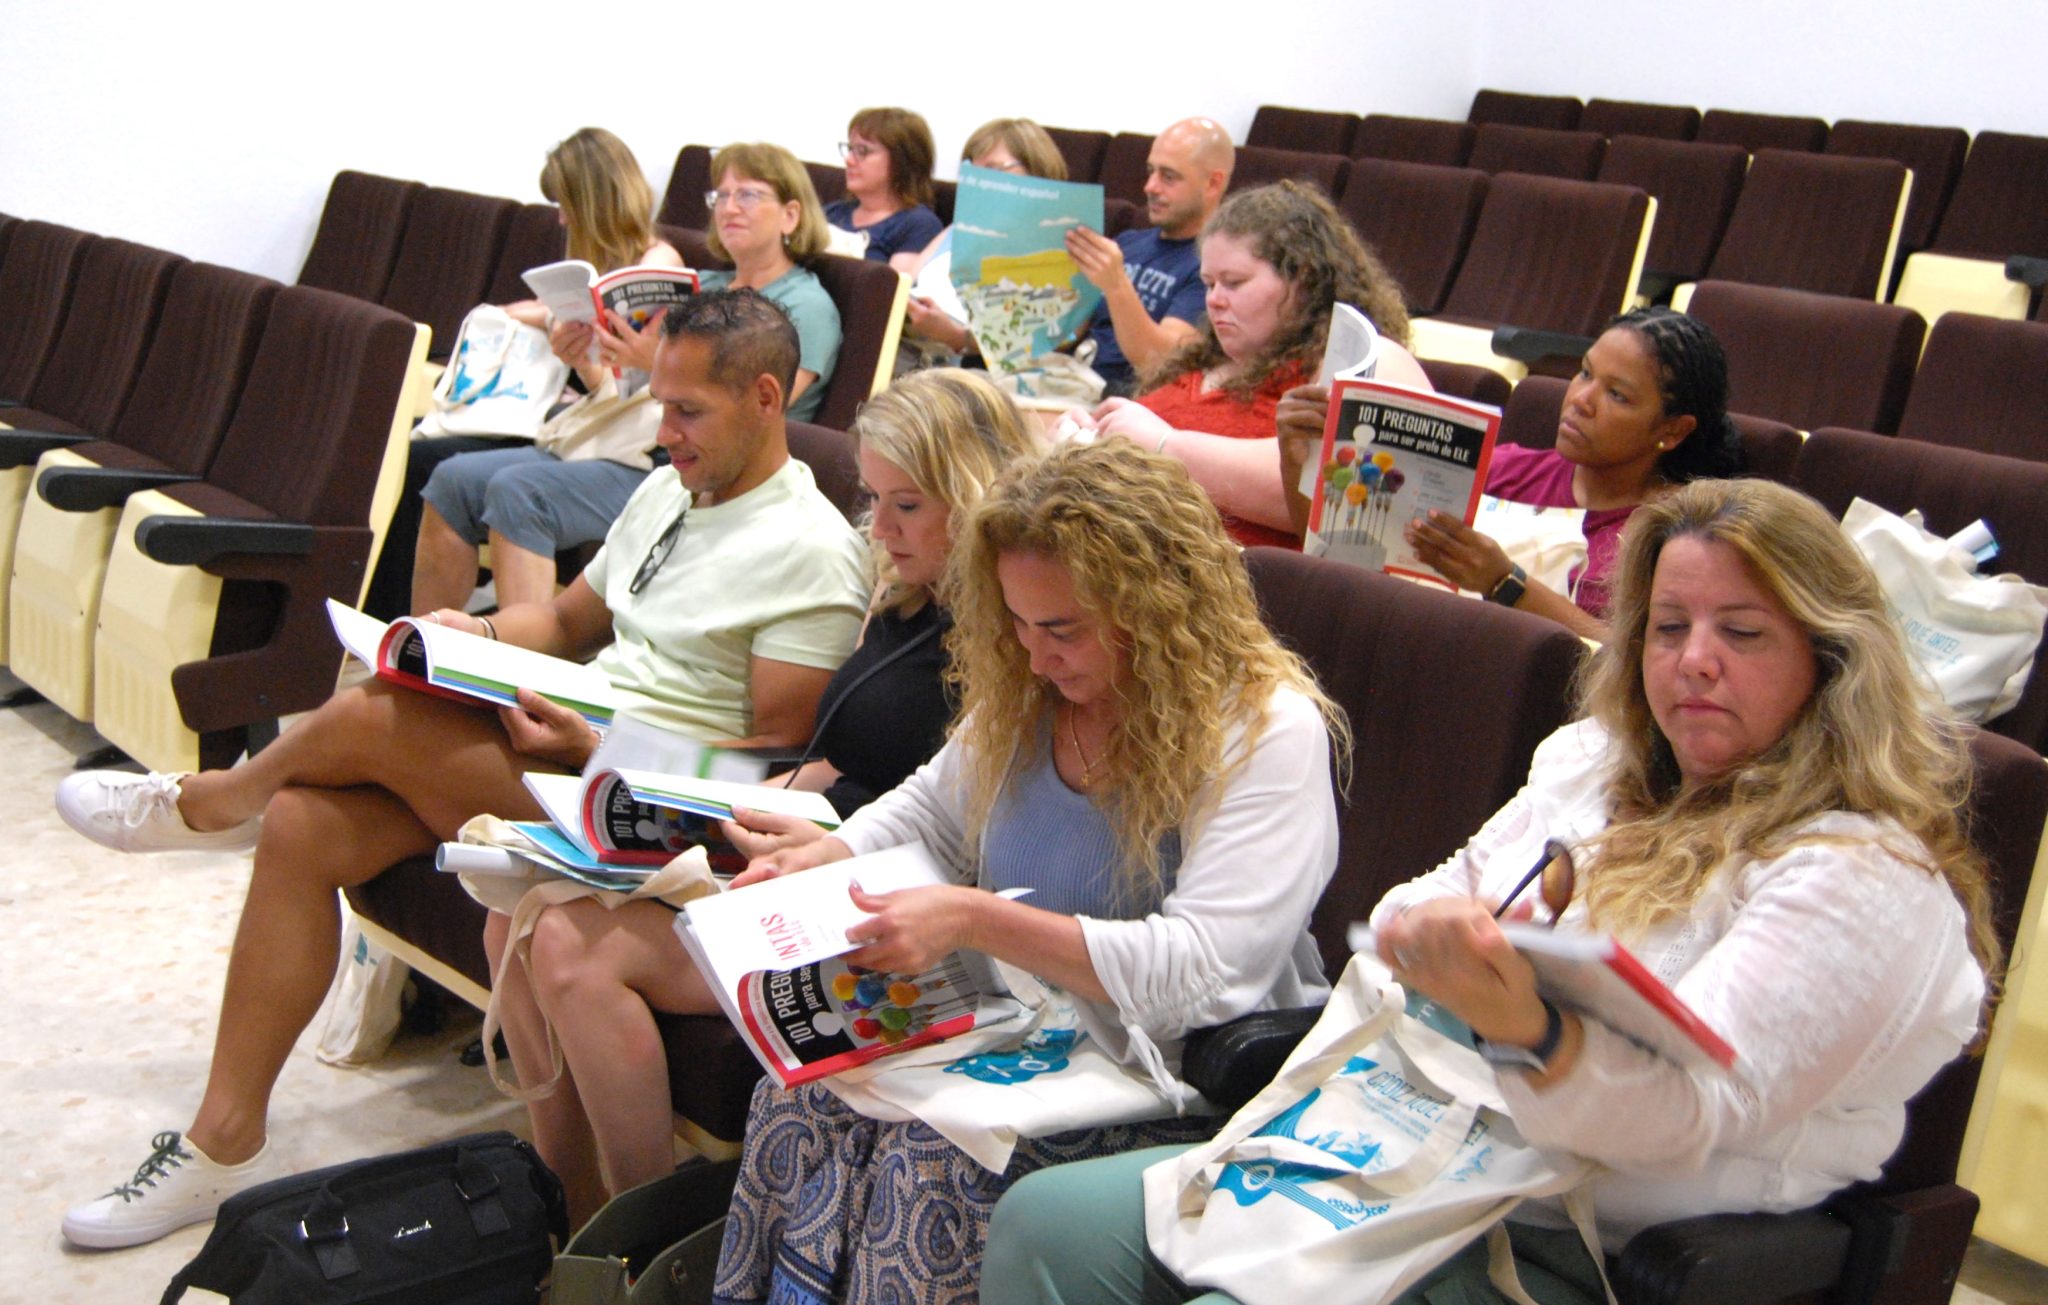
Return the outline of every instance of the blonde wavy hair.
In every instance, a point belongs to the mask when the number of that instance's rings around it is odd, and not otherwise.
[[[1318,705],[1340,758],[1349,756],[1349,727],[1300,659],[1280,645],[1260,618],[1246,570],[1213,505],[1179,461],[1114,438],[1088,445],[1066,444],[1041,457],[1012,463],[973,512],[951,555],[944,590],[956,623],[947,643],[967,766],[969,840],[978,839],[1012,770],[1040,754],[1044,729],[1061,701],[1055,687],[1033,674],[998,579],[997,562],[1004,554],[1035,554],[1064,566],[1081,607],[1122,657],[1116,692],[1120,713],[1101,763],[1111,779],[1092,795],[1117,832],[1120,888],[1134,897],[1161,885],[1160,840],[1195,816],[1197,795],[1243,764],[1273,690],[1295,687]],[[1226,756],[1225,737],[1240,724],[1248,729],[1246,748]]]
[[[998,118],[982,124],[967,139],[962,150],[962,159],[970,162],[999,146],[1005,148],[1025,170],[1027,175],[1054,180],[1068,180],[1068,167],[1056,144],[1041,125],[1029,118]]]
[[[655,240],[653,221],[656,198],[633,152],[614,134],[602,128],[584,127],[560,143],[548,154],[538,185],[545,198],[561,207],[565,218],[568,256],[590,262],[601,274],[639,263]]]
[[[771,143],[738,143],[723,148],[713,157],[710,174],[716,186],[729,174],[772,188],[778,204],[797,203],[800,213],[796,229],[785,238],[784,247],[790,258],[798,264],[808,264],[824,253],[829,244],[829,231],[822,206],[806,168],[789,150]],[[714,257],[730,262],[730,254],[723,244],[714,223],[706,234],[707,244]]]
[[[1718,867],[1779,855],[1798,844],[1839,840],[1798,831],[1817,816],[1843,810],[1890,822],[1906,837],[1885,836],[1887,851],[1946,880],[1964,909],[1973,953],[1995,992],[2003,950],[1993,928],[1987,868],[1963,825],[1973,773],[1966,728],[1917,681],[1874,574],[1823,507],[1794,490],[1763,480],[1699,480],[1635,511],[1611,583],[1610,638],[1585,671],[1582,701],[1615,741],[1619,760],[1607,783],[1615,822],[1590,846],[1585,900],[1600,926],[1628,935],[1685,910],[1696,900]],[[1709,783],[1683,787],[1674,753],[1651,715],[1642,673],[1653,579],[1664,545],[1682,537],[1726,544],[1808,634],[1817,663],[1814,694],[1775,744]]]
[[[858,445],[887,460],[911,479],[932,505],[949,511],[949,536],[956,541],[968,514],[1011,460],[1040,450],[1034,426],[1020,411],[1012,398],[982,372],[951,368],[937,368],[908,374],[862,404],[850,430]],[[863,522],[884,588],[878,609],[912,613],[934,597],[927,586],[904,584],[884,549],[872,539],[871,518]]]
[[[1255,258],[1270,265],[1290,290],[1276,334],[1259,357],[1230,369],[1220,388],[1237,397],[1249,397],[1276,373],[1294,364],[1314,370],[1324,348],[1333,304],[1347,302],[1365,314],[1382,336],[1405,347],[1410,341],[1410,323],[1401,286],[1333,204],[1316,186],[1291,179],[1234,193],[1223,201],[1205,225],[1202,240],[1224,235],[1244,241]],[[1230,362],[1205,316],[1201,335],[1164,358],[1145,378],[1145,389],[1155,389],[1190,371],[1207,371]]]

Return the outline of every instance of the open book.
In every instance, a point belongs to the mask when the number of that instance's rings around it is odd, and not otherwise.
[[[1539,992],[1559,1005],[1590,1015],[1631,1040],[1689,1069],[1723,1072],[1734,1068],[1738,1053],[1616,939],[1611,936],[1548,928],[1520,922],[1500,921],[1501,933],[1535,969]],[[1373,930],[1360,923],[1349,930],[1348,942],[1353,951],[1376,952]]]
[[[339,641],[378,677],[439,696],[491,705],[516,705],[516,689],[527,688],[573,710],[600,727],[612,723],[619,699],[607,677],[593,666],[573,662],[410,616],[387,623],[329,598],[326,608]]]
[[[1023,176],[967,164],[960,167],[949,274],[967,314],[967,321],[991,372],[1014,372],[1076,337],[1102,296],[1081,272],[1065,246],[1066,232],[1080,225],[1099,232],[1103,227],[1104,191],[1100,185]]]
[[[684,267],[628,266],[600,276],[587,260],[569,259],[526,270],[521,277],[558,321],[596,322],[606,310],[618,312],[637,330],[643,329],[656,313],[697,293],[700,274]]]
[[[1435,509],[1472,524],[1501,422],[1499,409],[1376,381],[1337,379],[1333,384],[1320,455],[1304,468],[1302,490],[1311,499],[1304,552],[1442,584],[1442,579],[1419,559],[1404,538],[1403,525]]]
[[[601,866],[660,866],[691,846],[706,845],[709,851],[728,850],[715,822],[731,818],[734,806],[799,817],[832,830],[840,817],[821,793],[708,776],[661,773],[627,768],[601,767],[588,770],[583,777],[528,772],[522,780],[547,813],[550,828],[529,829],[542,822],[518,822],[516,826],[546,846],[558,840],[569,844],[569,850]],[[707,750],[711,757],[728,758],[735,768],[756,764],[743,757]],[[714,855],[714,869],[735,872],[744,865],[721,865]]]
[[[675,930],[739,1033],[776,1082],[788,1087],[840,1072],[893,1053],[936,1042],[1017,1012],[1018,1004],[1003,990],[985,957],[958,951],[922,974],[899,976],[859,970],[846,964],[844,954],[857,948],[845,932],[867,917],[848,896],[851,882],[877,893],[949,882],[922,843],[912,843],[691,901],[676,918]]]

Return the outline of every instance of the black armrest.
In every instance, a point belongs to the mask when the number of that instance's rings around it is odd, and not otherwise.
[[[14,408],[23,406],[23,401],[14,399],[0,398],[0,409]]]
[[[1819,1209],[1782,1214],[1715,1215],[1657,1225],[1640,1232],[1626,1244],[1613,1267],[1612,1284],[1624,1305],[1755,1305],[1760,1302],[1793,1298],[1831,1288],[1842,1276],[1851,1240],[1850,1226]]]
[[[254,554],[277,556],[307,556],[312,552],[316,534],[312,526],[286,522],[239,520],[225,518],[158,515],[145,518],[136,528],[135,543],[145,556],[164,564],[202,566],[226,554]]]
[[[42,473],[35,482],[39,496],[53,507],[70,512],[91,512],[123,504],[129,496],[148,488],[197,480],[198,476],[165,471],[93,467],[51,467]]]
[[[1690,278],[1678,273],[1660,272],[1645,270],[1639,276],[1637,292],[1647,303],[1668,303],[1677,286]]]
[[[1321,1006],[1248,1013],[1228,1023],[1192,1032],[1183,1044],[1182,1077],[1220,1110],[1233,1113],[1271,1082],[1288,1056],[1322,1014]]]
[[[2005,265],[2005,275],[2008,280],[2020,282],[2035,290],[2039,290],[2048,284],[2048,258],[2023,255],[2014,255],[2007,259]]]
[[[1510,326],[1499,326],[1492,333],[1491,348],[1495,354],[1526,363],[1531,363],[1547,357],[1580,358],[1593,342],[1591,337]]]
[[[33,466],[43,453],[53,449],[89,442],[97,437],[84,434],[71,434],[30,430],[0,430],[0,469]]]

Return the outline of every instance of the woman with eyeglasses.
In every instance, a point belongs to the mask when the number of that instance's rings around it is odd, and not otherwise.
[[[1601,1244],[1615,1250],[1648,1225],[1714,1213],[1795,1211],[1877,1175],[1902,1138],[1906,1102],[1974,1037],[2001,964],[1985,866],[1964,828],[1972,769],[1965,728],[1918,682],[1874,575],[1825,509],[1793,490],[1763,481],[1697,480],[1635,510],[1613,573],[1610,634],[1585,678],[1584,716],[1538,746],[1526,786],[1442,867],[1387,894],[1372,914],[1379,956],[1403,985],[1458,1015],[1479,1039],[1518,1131],[1532,1146],[1589,1157],[1602,1167],[1590,1186]],[[997,1213],[981,1298],[995,1305],[1029,1302],[1222,1300],[1176,1281],[1147,1252],[1139,1174],[1165,1156],[1156,1151],[1059,1171],[1020,1185]],[[1595,1017],[1548,1000],[1495,922],[1500,905],[1541,876],[1539,920],[1615,935],[1738,1053],[1728,1072],[1693,1071],[1640,1046]],[[1587,1305],[1607,1299],[1595,1263],[1554,1198],[1519,1206],[1507,1225],[1525,1286],[1548,1305]],[[1397,1299],[1493,1301],[1483,1237]],[[1561,850],[1571,874],[1543,873]]]
[[[943,227],[931,206],[935,195],[931,176],[937,152],[929,126],[920,114],[897,107],[877,107],[860,110],[849,123],[847,139],[839,147],[844,164],[846,197],[826,206],[825,215],[832,226],[865,236],[865,259],[888,263],[897,253],[922,251]]]

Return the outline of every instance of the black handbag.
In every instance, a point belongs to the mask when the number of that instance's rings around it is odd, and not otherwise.
[[[561,1184],[529,1145],[504,1130],[383,1157],[352,1162],[264,1183],[229,1197],[222,1205],[211,1234],[197,1256],[174,1277],[162,1297],[163,1305],[174,1305],[190,1286],[224,1294],[238,1305],[367,1305],[371,1302],[435,1301],[458,1305],[530,1304],[553,1259],[550,1237],[566,1238],[567,1220]]]

